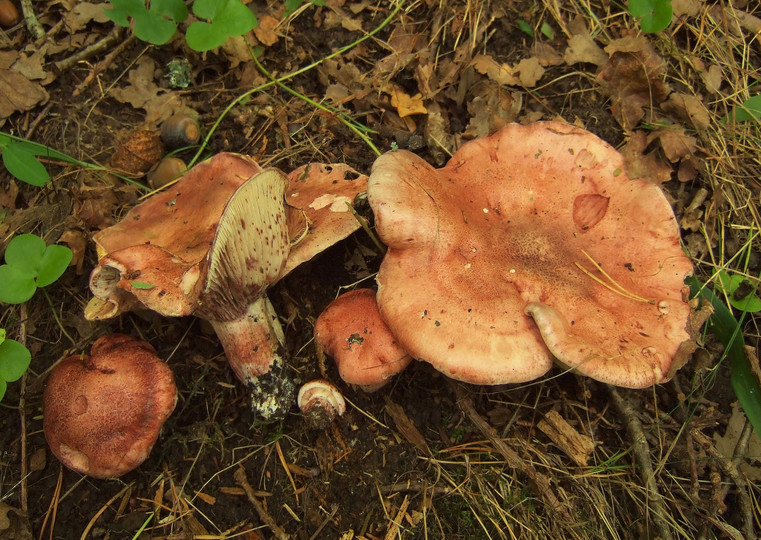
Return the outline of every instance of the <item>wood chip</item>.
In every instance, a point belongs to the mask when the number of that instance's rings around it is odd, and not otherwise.
[[[589,458],[595,447],[595,442],[591,437],[578,433],[556,410],[551,410],[538,422],[537,427],[551,439],[553,443],[569,457],[579,466],[586,466],[588,462]]]

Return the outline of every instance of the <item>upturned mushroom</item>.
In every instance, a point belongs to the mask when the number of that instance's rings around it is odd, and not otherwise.
[[[92,346],[90,355],[77,355],[64,359],[52,370],[44,392],[44,433],[53,454],[69,469],[98,478],[111,478],[120,476],[136,468],[147,458],[157,439],[162,425],[171,414],[177,402],[177,391],[171,370],[156,355],[155,349],[149,344],[126,335],[112,334],[99,338]]]
[[[374,162],[367,195],[376,218],[377,233],[389,248],[378,273],[378,306],[384,320],[406,351],[453,378],[483,385],[527,381],[545,374],[554,359],[577,372],[614,385],[637,388],[667,381],[694,348],[688,328],[691,310],[685,299],[684,278],[692,272],[692,265],[680,247],[679,227],[661,188],[645,179],[629,179],[619,152],[587,131],[560,122],[541,122],[525,126],[513,124],[491,136],[464,144],[443,169],[435,169],[406,150],[387,153]]]
[[[307,208],[312,199],[305,197],[307,210],[293,208],[286,204],[286,193],[292,196],[288,177],[274,169],[263,171],[252,159],[232,154],[220,154],[188,171],[171,189],[154,196],[131,210],[120,223],[97,234],[95,238],[101,260],[91,276],[90,287],[95,296],[86,309],[87,319],[109,318],[129,309],[147,308],[168,316],[195,315],[210,321],[218,335],[235,374],[250,388],[253,409],[266,419],[281,417],[293,404],[293,383],[282,373],[286,368],[283,350],[283,332],[278,318],[266,295],[266,289],[282,277],[291,268],[315,255],[317,243],[305,240],[332,235],[332,243],[340,239],[330,227],[331,217],[315,222]],[[363,190],[367,179],[342,181],[333,173],[331,186]],[[318,166],[301,181],[307,186],[324,181]]]
[[[405,369],[411,361],[410,355],[400,346],[395,337],[381,318],[376,301],[375,291],[368,289],[358,289],[343,294],[336,299],[320,314],[315,323],[314,334],[318,358],[323,362],[326,353],[334,359],[340,376],[345,382],[358,386],[367,392],[376,391],[389,382],[392,377]]]
[[[337,416],[342,416],[346,410],[346,405],[344,397],[335,385],[326,380],[316,379],[306,383],[300,388],[297,398],[297,404],[303,415],[308,426],[314,429],[326,429]]]

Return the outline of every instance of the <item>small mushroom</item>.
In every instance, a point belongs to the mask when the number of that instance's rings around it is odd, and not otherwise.
[[[139,466],[148,456],[158,437],[162,425],[171,414],[177,401],[177,391],[172,373],[166,364],[157,357],[154,348],[149,344],[126,335],[112,334],[101,337],[93,344],[90,355],[77,355],[64,359],[53,369],[47,382],[43,397],[44,413],[43,427],[45,436],[54,455],[69,469],[98,478],[111,478],[120,476]]]
[[[297,398],[297,405],[303,414],[308,425],[315,429],[326,429],[337,416],[342,416],[346,409],[346,403],[340,391],[331,382],[321,379],[306,382],[300,389]]]
[[[189,113],[184,112],[174,114],[164,121],[161,126],[161,139],[168,148],[172,149],[176,149],[194,145],[198,143],[201,134],[199,124],[197,118]]]
[[[465,143],[443,169],[435,169],[409,151],[385,153],[374,163],[367,194],[376,218],[376,231],[389,248],[377,275],[379,308],[384,320],[406,351],[453,378],[477,384],[497,384],[526,381],[543,375],[551,366],[553,358],[577,372],[616,385],[636,388],[667,381],[695,347],[688,330],[691,310],[685,299],[684,278],[692,272],[692,265],[680,247],[679,226],[661,188],[645,179],[629,179],[619,152],[587,131],[559,122],[541,122],[524,126],[513,123],[492,136]]]
[[[375,291],[368,289],[358,289],[343,294],[331,303],[319,316],[315,323],[314,334],[318,357],[322,361],[326,352],[336,363],[340,376],[346,383],[358,385],[366,392],[374,392],[389,382],[391,377],[404,370],[412,359],[400,345],[381,317],[377,306]]]

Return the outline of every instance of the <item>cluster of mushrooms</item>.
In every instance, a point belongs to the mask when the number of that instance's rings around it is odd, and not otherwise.
[[[436,169],[412,153],[397,149],[378,158],[368,178],[344,165],[309,164],[287,175],[275,169],[262,170],[250,157],[221,153],[189,170],[178,183],[133,208],[121,222],[94,235],[100,261],[89,279],[94,297],[86,307],[87,319],[107,319],[132,309],[149,309],[166,316],[196,315],[212,323],[235,374],[250,390],[253,409],[264,418],[280,417],[292,407],[294,390],[287,368],[279,319],[267,297],[266,289],[297,267],[359,228],[351,207],[357,195],[366,191],[380,239],[388,248],[377,276],[377,290],[359,289],[341,295],[319,316],[314,329],[318,356],[332,356],[343,381],[374,392],[416,358],[456,380],[485,385],[524,382],[543,376],[555,362],[576,373],[618,386],[641,388],[669,380],[694,350],[684,279],[693,267],[681,249],[678,224],[661,188],[645,179],[628,179],[620,153],[591,133],[557,121],[526,125],[512,124],[491,136],[465,143],[444,168]],[[115,477],[133,469],[145,459],[178,398],[172,374],[150,345],[121,334],[98,339],[90,356],[73,357],[61,363],[52,374],[45,392],[45,433],[53,452],[70,468],[97,477]],[[322,426],[345,411],[344,399],[333,384],[320,380],[307,383],[299,392],[298,405]],[[95,388],[109,390],[108,398],[86,391],[85,378],[98,379]],[[128,401],[135,414],[123,415]]]

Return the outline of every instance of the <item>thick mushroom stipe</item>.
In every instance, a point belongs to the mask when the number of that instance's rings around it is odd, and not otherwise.
[[[389,249],[378,274],[378,305],[385,321],[407,351],[453,378],[477,384],[498,384],[533,380],[548,371],[554,357],[579,373],[620,386],[643,387],[667,380],[684,360],[676,357],[681,345],[691,338],[687,330],[691,309],[684,300],[684,280],[693,266],[681,250],[678,225],[662,190],[648,180],[628,178],[619,152],[589,132],[558,122],[541,122],[525,126],[512,124],[492,136],[465,143],[444,168],[436,170],[415,155],[404,151],[389,152],[374,162],[367,195],[376,217],[376,230]]]
[[[158,358],[152,346],[126,335],[112,334],[100,338],[92,345],[91,356],[79,355],[64,359],[52,370],[44,392],[44,432],[52,452],[64,465],[78,472],[99,478],[111,478],[120,476],[139,466],[148,456],[158,437],[162,425],[171,414],[177,402],[177,391],[171,370]]]
[[[109,318],[132,309],[147,308],[168,316],[196,315],[212,322],[236,375],[250,388],[253,408],[267,420],[281,416],[292,406],[293,384],[283,373],[287,368],[282,349],[283,339],[279,321],[266,296],[266,290],[291,270],[359,228],[349,206],[359,191],[366,189],[366,178],[344,165],[325,165],[314,163],[294,171],[288,177],[273,168],[263,171],[251,158],[223,152],[192,168],[173,186],[133,208],[120,223],[95,235],[100,262],[91,274],[90,287],[95,296],[84,310],[88,320]]]
[[[395,337],[381,318],[376,301],[375,291],[368,289],[358,289],[343,294],[331,303],[319,316],[315,324],[314,333],[318,356],[322,357],[326,353],[332,357],[336,363],[340,377],[347,383],[357,385],[367,392],[376,391],[389,382],[392,377],[406,368],[412,360],[408,353],[400,346]]]

